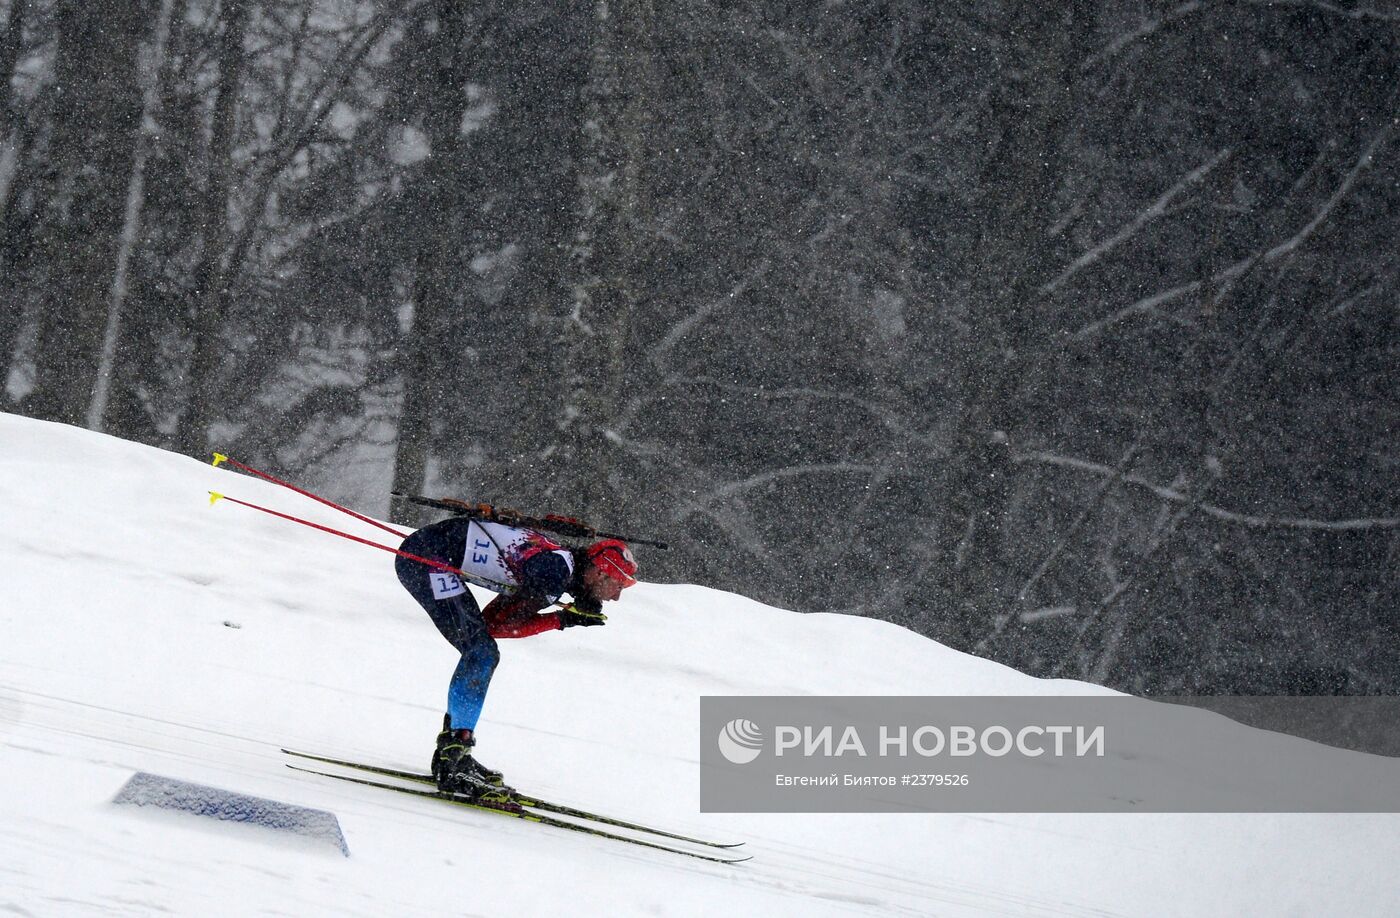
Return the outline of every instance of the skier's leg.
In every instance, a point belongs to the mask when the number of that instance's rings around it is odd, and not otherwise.
[[[487,633],[482,638],[457,646],[462,655],[449,686],[448,699],[449,730],[475,730],[494,669],[499,661],[499,651],[494,640]]]
[[[503,787],[502,773],[482,765],[470,752],[475,744],[474,734],[491,678],[499,661],[499,649],[482,624],[480,637],[468,637],[459,629],[455,643],[462,654],[448,689],[448,712],[444,720],[443,732],[439,734],[433,760],[433,772],[444,788],[479,794],[490,786]],[[465,782],[459,776],[463,770],[470,772],[471,778]],[[460,774],[456,779],[446,777],[452,773]]]
[[[462,655],[449,686],[448,699],[449,724],[444,729],[475,729],[494,668],[499,660],[499,651],[489,632],[479,606],[470,592],[459,582],[444,586],[440,576],[436,583],[433,578],[437,572],[419,563],[400,557],[395,564],[401,583],[426,611],[442,635]]]
[[[461,655],[448,689],[448,712],[433,755],[432,771],[442,789],[468,793],[483,799],[510,793],[503,785],[500,773],[480,765],[471,754],[473,735],[494,670],[499,660],[499,652],[474,597],[455,577],[446,578],[427,566],[399,557],[396,566],[401,583],[428,613],[438,629]],[[441,558],[441,553],[430,550],[436,546],[413,546],[411,536],[404,549],[422,557]]]

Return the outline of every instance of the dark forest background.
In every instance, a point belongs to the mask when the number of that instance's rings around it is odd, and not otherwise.
[[[391,488],[570,514],[675,544],[641,553],[645,579],[706,583],[791,608],[879,617],[1035,674],[1083,677],[1134,692],[1400,693],[1400,8],[1387,0],[935,2],[309,0],[0,0],[0,408],[204,456],[215,447],[371,512],[426,522],[387,498]]]

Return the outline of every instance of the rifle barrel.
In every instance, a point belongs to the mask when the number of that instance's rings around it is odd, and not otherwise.
[[[457,503],[394,491],[392,495],[416,504],[446,511],[454,515],[500,522],[578,538],[596,537],[617,539],[630,543],[665,549],[669,548],[668,543],[599,530],[582,524],[576,529],[563,522],[512,514],[510,518],[498,518],[495,511],[499,508],[490,507],[492,512],[484,512],[476,506],[465,507]]]

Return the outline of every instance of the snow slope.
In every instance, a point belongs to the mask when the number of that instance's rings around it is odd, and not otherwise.
[[[277,749],[282,744],[413,768],[426,764],[455,655],[394,579],[389,555],[205,497],[212,489],[371,536],[375,531],[279,488],[184,457],[75,429],[0,414],[0,911],[21,915],[91,914],[582,915],[1400,915],[1394,865],[1400,850],[1400,817],[1389,815],[722,815],[698,813],[697,700],[702,694],[1060,694],[1104,691],[1078,682],[1043,682],[882,623],[836,616],[800,615],[699,586],[640,584],[613,609],[609,625],[506,643],[480,731],[482,758],[519,786],[549,798],[698,834],[745,840],[754,860],[739,867],[711,865],[290,772]],[[111,797],[136,769],[337,812],[352,857],[253,828],[112,806]]]

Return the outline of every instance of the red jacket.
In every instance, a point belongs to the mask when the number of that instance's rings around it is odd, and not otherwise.
[[[482,610],[491,638],[519,638],[531,636],[545,631],[561,629],[561,622],[557,612],[538,614],[539,610],[551,604],[542,597],[522,593],[514,595],[500,594]]]
[[[566,561],[552,550],[559,547],[541,537],[538,543],[519,555],[514,572],[520,585],[514,594],[500,594],[482,610],[490,635],[494,638],[520,638],[562,628],[558,612],[538,614],[540,610],[552,604],[565,592],[578,597],[577,571],[571,571]]]

